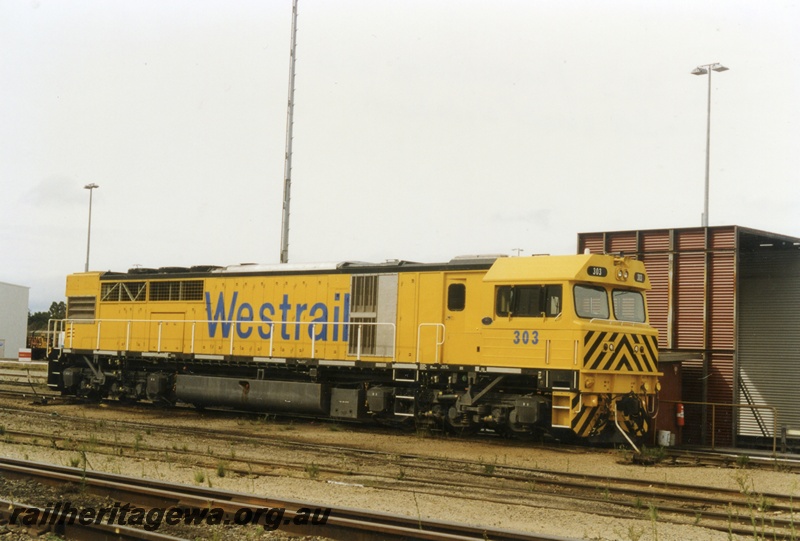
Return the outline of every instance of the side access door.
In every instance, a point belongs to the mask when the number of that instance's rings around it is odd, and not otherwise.
[[[480,354],[481,313],[481,294],[483,289],[481,279],[481,275],[473,273],[445,274],[443,323],[444,327],[444,338],[442,364],[479,364]]]

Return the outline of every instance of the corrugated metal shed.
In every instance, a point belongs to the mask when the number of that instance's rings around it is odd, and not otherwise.
[[[761,404],[778,408],[778,425],[800,430],[800,402],[792,396],[800,386],[800,239],[736,226],[719,227],[585,233],[578,235],[578,252],[589,250],[594,253],[624,252],[644,260],[653,288],[648,294],[651,323],[659,330],[659,348],[661,353],[683,356],[683,397],[684,401]],[[766,410],[717,408],[714,429],[715,442],[720,445],[734,444],[740,436],[772,437],[772,417]],[[687,443],[709,443],[712,426],[709,407],[686,407],[687,425],[682,439]]]
[[[27,322],[29,291],[29,287],[0,282],[0,359],[18,359],[19,348],[24,348],[26,344]]]

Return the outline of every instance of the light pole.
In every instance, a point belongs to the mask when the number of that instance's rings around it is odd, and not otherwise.
[[[90,247],[91,227],[92,205],[92,194],[94,189],[99,188],[99,184],[91,183],[84,186],[84,189],[88,189],[90,194],[89,205],[88,232],[87,237],[87,248],[86,255],[85,272],[89,272],[89,261]]]
[[[290,52],[289,94],[287,112],[287,125],[285,159],[284,184],[282,218],[280,256],[280,263],[288,263],[289,230],[291,185],[293,126],[293,119],[295,84],[296,44],[297,15],[298,11],[298,0],[293,0]]]
[[[695,68],[691,73],[694,75],[708,75],[708,91],[707,114],[706,160],[705,165],[704,209],[702,217],[702,227],[708,227],[709,207],[709,175],[710,153],[710,127],[711,105],[711,71],[722,72],[730,69],[718,63],[711,63],[713,64],[702,65]]]

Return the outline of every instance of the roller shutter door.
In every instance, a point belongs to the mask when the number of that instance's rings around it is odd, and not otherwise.
[[[740,263],[738,318],[738,363],[739,373],[738,400],[743,403],[748,402],[773,406],[778,409],[778,426],[786,426],[790,429],[800,430],[800,401],[797,394],[800,389],[800,253],[795,249],[782,250],[766,250],[742,253]],[[748,436],[772,436],[772,415],[766,411],[759,415],[745,408],[739,417],[738,434]]]

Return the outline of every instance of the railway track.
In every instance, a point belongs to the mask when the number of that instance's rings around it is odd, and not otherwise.
[[[60,397],[60,393],[53,392],[47,386],[46,363],[32,363],[20,367],[8,368],[10,363],[1,363],[0,368],[0,397],[13,398],[17,397],[41,400],[51,400]]]
[[[0,458],[0,471],[5,477],[31,479],[44,484],[73,484],[95,495],[114,498],[118,503],[124,502],[132,507],[140,507],[149,512],[153,509],[168,510],[162,516],[169,516],[169,509],[182,509],[195,510],[191,516],[218,517],[219,523],[214,525],[245,524],[261,526],[267,529],[279,528],[288,532],[346,540],[383,540],[424,539],[435,541],[453,540],[540,541],[567,541],[564,537],[471,526],[449,522],[340,507],[327,507],[310,502],[256,496],[237,492],[128,477],[113,474],[33,462]],[[147,532],[138,530],[140,536],[129,539],[142,539]],[[211,510],[206,515],[198,514],[203,509]],[[124,522],[124,518],[118,514],[115,520]],[[185,521],[188,515],[186,511],[180,517]],[[210,525],[207,517],[201,524]],[[273,519],[279,516],[277,525]]]
[[[179,441],[191,436],[236,445],[278,449],[283,457],[311,451],[320,456],[336,456],[340,462],[365,462],[371,464],[357,471],[312,461],[316,480],[357,484],[367,476],[369,488],[453,497],[456,492],[461,498],[510,505],[566,509],[580,505],[596,514],[623,519],[637,518],[647,520],[648,514],[657,513],[660,521],[697,525],[733,534],[752,536],[756,522],[767,523],[775,537],[791,539],[794,534],[794,503],[789,496],[756,492],[744,482],[736,489],[702,490],[695,486],[550,470],[543,468],[518,467],[482,461],[449,459],[409,453],[391,453],[370,449],[295,441],[287,434],[243,435],[243,428],[209,430],[192,427],[166,426],[162,423],[114,420],[109,423],[126,434],[159,432]],[[309,475],[309,460],[260,460],[250,457],[232,458],[180,449],[143,445],[137,442],[105,442],[98,438],[56,437],[42,433],[6,429],[4,434],[15,442],[24,443],[38,440],[54,447],[97,453],[120,454],[123,447],[129,456],[148,457],[153,461],[166,454],[186,456],[196,466],[213,469],[217,460],[224,459],[229,473],[241,475],[285,476],[290,471],[300,477]],[[58,415],[54,426],[70,423],[83,424],[88,433],[97,428],[97,421],[81,416]],[[749,461],[748,467],[758,466],[787,471],[773,459],[766,461]],[[179,408],[172,413],[195,421],[201,415],[188,408]],[[685,453],[674,463],[698,465],[706,463]],[[109,401],[101,407],[130,411],[130,405]],[[25,415],[50,418],[54,412],[25,410]],[[227,415],[241,423],[240,415],[229,412],[210,412],[214,417]],[[558,451],[580,454],[588,451],[561,446]],[[719,465],[736,465],[736,461],[728,455]],[[139,405],[146,412],[159,409],[152,405]],[[509,443],[497,441],[498,448]],[[384,473],[368,472],[380,468]]]
[[[187,456],[193,465],[213,470],[222,458],[229,473],[244,476],[285,476],[292,470],[297,477],[310,477],[309,463],[314,467],[314,480],[346,484],[368,483],[369,488],[449,497],[455,492],[460,498],[508,505],[570,509],[583,508],[585,512],[623,519],[647,519],[649,513],[658,512],[661,521],[698,525],[732,534],[752,535],[754,518],[769,516],[771,531],[783,534],[794,530],[794,504],[791,497],[779,494],[758,493],[746,485],[746,478],[738,489],[705,489],[690,485],[549,470],[544,468],[519,467],[471,460],[448,459],[408,453],[392,453],[360,448],[316,444],[275,437],[242,436],[242,430],[207,430],[133,421],[113,421],[118,428],[130,434],[158,432],[171,435],[172,440],[184,439],[189,435],[209,441],[221,441],[260,449],[279,448],[278,456],[289,457],[312,451],[317,457],[336,456],[338,462],[362,464],[356,471],[307,458],[300,460],[261,460],[251,457],[232,457],[209,456],[209,451],[201,452],[148,445],[138,442],[104,441],[100,438],[56,437],[42,433],[6,430],[6,437],[18,443],[37,441],[57,448],[120,456],[123,448],[128,457],[154,461],[167,455]],[[58,416],[56,427],[70,421],[91,428],[94,421],[80,417]]]
[[[744,450],[737,452],[716,451],[695,449],[677,449],[671,448],[666,451],[667,457],[676,465],[710,466],[728,468],[756,468],[772,470],[790,473],[800,473],[800,458],[796,455],[783,455],[773,456],[755,451],[751,452]]]

